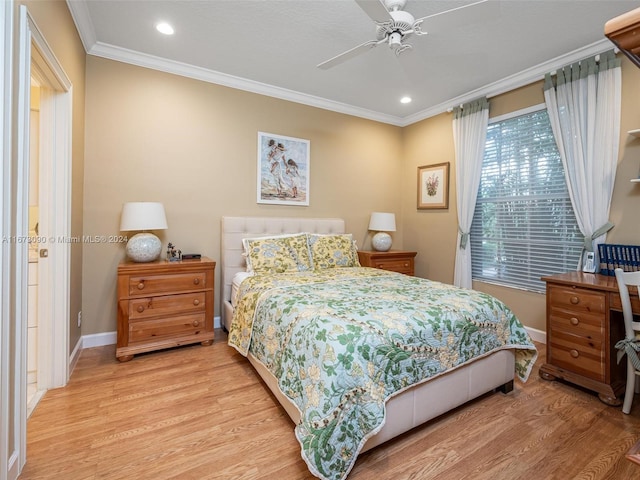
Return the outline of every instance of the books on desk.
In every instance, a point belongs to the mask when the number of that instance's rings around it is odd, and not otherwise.
[[[620,268],[627,272],[640,271],[640,246],[634,245],[606,244],[598,244],[599,266],[599,273],[603,275],[614,276],[616,268]]]

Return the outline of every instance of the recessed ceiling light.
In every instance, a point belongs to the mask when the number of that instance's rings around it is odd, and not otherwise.
[[[401,103],[406,104],[410,103],[412,101],[411,97],[405,96],[400,99],[400,101]]]
[[[171,35],[175,32],[172,26],[165,22],[161,22],[156,25],[156,29],[161,33],[165,34],[166,35]]]

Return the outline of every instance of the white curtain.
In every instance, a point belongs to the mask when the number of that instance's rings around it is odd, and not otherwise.
[[[545,100],[553,131],[564,166],[567,185],[579,228],[585,237],[584,250],[597,252],[597,245],[606,241],[606,232],[614,226],[609,221],[609,213],[616,172],[619,148],[621,93],[621,75],[620,60],[610,51],[600,55],[599,62],[593,57],[557,71],[555,86],[551,74],[546,74],[544,90]]]
[[[489,113],[489,103],[485,97],[454,109],[453,132],[456,163],[456,173],[458,232],[454,276],[454,285],[465,288],[472,288],[472,281],[471,248],[469,240],[469,235],[477,198],[487,133]]]

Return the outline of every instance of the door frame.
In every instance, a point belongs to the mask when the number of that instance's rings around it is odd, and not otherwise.
[[[14,1],[8,0],[0,5],[0,64],[0,93],[3,106],[0,122],[0,150],[2,154],[0,189],[0,230],[3,240],[12,233],[11,185],[12,159],[12,131],[13,101],[11,84],[13,71],[12,66]],[[10,419],[15,412],[15,377],[12,372],[16,359],[12,350],[15,333],[11,328],[11,275],[10,271],[11,261],[11,244],[3,241],[0,247],[0,419]],[[18,460],[19,451],[21,446],[16,440],[16,435],[11,435],[12,431],[8,422],[0,420],[0,462],[3,466],[0,470],[0,480],[4,480],[16,478],[21,467]]]
[[[18,43],[17,112],[16,181],[13,212],[15,216],[15,239],[28,239],[29,140],[30,98],[31,75],[41,83],[40,184],[39,232],[42,239],[40,247],[48,249],[48,257],[40,260],[38,266],[38,301],[39,317],[42,321],[38,328],[38,386],[47,389],[63,386],[67,383],[69,375],[70,269],[71,170],[72,124],[72,84],[25,5],[20,5],[19,10]],[[13,251],[14,279],[14,317],[15,373],[13,377],[14,425],[15,444],[18,448],[18,472],[26,462],[27,313],[28,243],[23,241],[15,243]]]
[[[44,350],[39,346],[39,355],[43,353],[43,369],[39,370],[38,375],[43,374],[43,384],[46,389],[63,386],[67,383],[69,374],[70,276],[71,216],[72,122],[72,98],[73,90],[71,82],[25,6],[20,6],[21,29],[25,34],[26,45],[21,49],[20,88],[30,97],[31,75],[40,83],[40,129],[39,216],[39,235],[46,240],[48,256],[38,268],[39,312],[50,312],[44,316],[43,334],[39,336],[39,344],[44,344]],[[19,211],[24,235],[28,235],[29,133],[30,98],[25,98],[19,110],[26,114],[25,122],[20,125],[23,134],[19,181]],[[23,248],[25,257],[20,264],[24,278],[22,285],[26,303],[27,248]]]

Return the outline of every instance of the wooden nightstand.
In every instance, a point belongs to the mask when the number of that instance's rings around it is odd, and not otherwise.
[[[163,260],[148,263],[122,262],[118,268],[118,285],[117,340],[116,357],[121,361],[131,360],[134,354],[199,342],[205,345],[211,345],[214,338],[214,274],[216,262],[204,257],[199,260],[189,260],[174,262]]]
[[[397,251],[391,250],[386,252],[370,251],[358,251],[360,266],[378,268],[414,276],[414,258],[418,252],[404,251]]]

